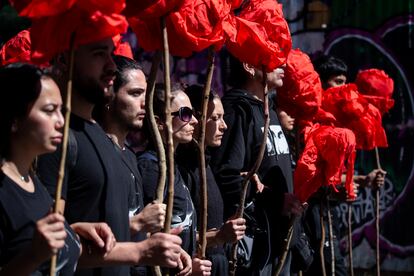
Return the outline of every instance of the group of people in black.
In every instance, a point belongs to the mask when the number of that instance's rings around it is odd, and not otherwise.
[[[257,174],[253,175],[246,200],[245,218],[234,217],[239,202],[243,179],[256,160],[262,139],[264,124],[263,112],[264,88],[272,91],[283,85],[283,66],[267,74],[265,86],[262,71],[229,56],[229,84],[232,88],[221,98],[212,91],[209,95],[206,129],[206,167],[208,194],[207,259],[200,259],[197,254],[200,213],[200,185],[197,146],[194,138],[198,137],[203,87],[198,85],[187,86],[172,85],[171,111],[175,156],[174,201],[171,233],[160,233],[165,221],[166,205],[155,201],[158,175],[158,156],[145,117],[145,95],[147,84],[143,70],[137,62],[127,57],[113,55],[113,41],[108,39],[80,46],[75,52],[71,118],[60,214],[51,213],[58,177],[64,121],[61,111],[69,74],[69,56],[67,52],[56,56],[49,69],[40,69],[33,65],[16,63],[0,68],[0,84],[2,91],[0,105],[0,155],[1,159],[0,182],[0,275],[48,275],[51,255],[57,254],[57,275],[152,275],[153,266],[158,265],[175,275],[229,275],[229,253],[233,244],[239,242],[239,260],[236,275],[272,275],[278,265],[291,218],[302,216],[306,208],[293,194],[292,175],[292,160],[285,134],[293,125],[293,119],[271,103],[269,134],[263,160]],[[296,265],[297,251],[301,249],[301,236],[306,232],[301,219],[296,219],[294,235],[280,275],[289,275],[305,268]],[[158,84],[155,89],[153,106],[158,128],[165,144],[166,138],[164,85]],[[138,130],[144,134],[141,146],[146,150],[135,153],[128,140],[128,134]],[[384,181],[380,173],[374,172],[360,181],[366,183]]]

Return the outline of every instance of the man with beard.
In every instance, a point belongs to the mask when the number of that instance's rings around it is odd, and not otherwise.
[[[151,203],[144,207],[142,180],[139,172],[135,154],[126,141],[128,133],[142,128],[145,115],[145,94],[147,83],[141,67],[137,62],[129,58],[122,56],[114,56],[113,59],[117,67],[113,88],[113,93],[109,94],[105,102],[96,106],[95,114],[98,121],[102,126],[105,131],[112,142],[115,149],[121,156],[123,161],[129,170],[132,181],[128,202],[129,208],[130,225],[131,235],[134,241],[143,241],[146,237],[146,233],[152,233],[160,231],[164,226],[166,204],[155,203]],[[131,269],[131,275],[146,275],[146,267],[135,267]],[[191,259],[189,255],[184,253],[186,264],[186,268],[191,263]]]
[[[118,243],[108,256],[103,256],[109,263],[115,265],[124,264],[153,265],[158,264],[163,266],[174,267],[178,265],[181,250],[179,246],[181,242],[178,237],[171,235],[158,233],[145,241],[137,243],[126,243],[130,238],[128,210],[128,200],[130,188],[134,183],[129,170],[103,130],[92,117],[92,112],[96,104],[103,101],[105,94],[109,93],[114,81],[116,66],[111,56],[114,48],[111,37],[101,41],[80,46],[75,53],[75,62],[73,83],[72,108],[66,172],[62,192],[66,219],[70,223],[86,221],[105,221],[111,228]],[[39,157],[38,168],[38,174],[51,194],[55,193],[61,152],[59,148],[55,153]],[[61,91],[65,91],[68,73],[68,53],[58,55],[54,63],[53,71]],[[79,270],[76,275],[129,275],[129,267],[125,265],[88,270]]]

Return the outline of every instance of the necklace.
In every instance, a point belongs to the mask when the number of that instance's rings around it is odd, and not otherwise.
[[[20,174],[17,168],[14,167],[16,166],[12,166],[8,164],[10,163],[5,163],[6,166],[10,168],[13,173],[15,173],[18,178],[22,181],[26,183],[30,182],[30,177],[29,173],[25,175]]]

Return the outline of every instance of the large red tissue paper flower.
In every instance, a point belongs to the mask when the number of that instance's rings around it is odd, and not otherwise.
[[[309,56],[298,49],[290,51],[287,61],[283,82],[283,86],[277,89],[277,102],[279,107],[297,120],[311,120],[318,112],[320,105],[321,107],[322,91],[322,85],[318,73],[315,71]]]
[[[386,134],[382,126],[382,118],[379,110],[374,106],[367,102],[367,100],[359,93],[355,84],[349,84],[341,86],[328,88],[323,94],[322,103],[322,107],[324,110],[333,114],[337,120],[337,126],[351,129],[355,133],[358,149],[370,150],[376,147],[386,147],[388,146]]]
[[[363,94],[365,99],[379,109],[382,114],[388,112],[394,105],[394,99],[393,101],[392,96],[394,89],[394,83],[392,79],[383,71],[378,69],[367,69],[369,70],[360,71],[357,75],[355,83],[357,86],[360,93]]]
[[[231,54],[238,58],[241,61],[249,64],[258,68],[265,66],[267,71],[271,71],[284,64],[291,49],[292,43],[288,25],[283,16],[282,6],[274,0],[252,0],[244,7],[238,16],[231,16],[227,21],[224,27],[227,37],[226,46]]]
[[[316,124],[309,133],[304,150],[299,159],[294,174],[294,188],[295,194],[301,202],[304,202],[321,187],[326,186],[332,186],[335,191],[337,185],[341,183],[341,177],[344,166],[347,172],[346,177],[345,187],[349,198],[353,200],[356,196],[353,187],[353,179],[355,156],[355,149],[356,143],[354,133],[348,129],[329,126],[321,126]]]
[[[48,61],[59,53],[69,50],[71,34],[75,32],[75,38],[74,47],[94,42],[99,41],[106,38],[110,38],[120,33],[126,32],[127,28],[127,23],[124,17],[118,14],[107,15],[97,11],[92,14],[87,13],[74,6],[72,9],[58,16],[46,17],[33,20],[31,29],[32,51],[32,60],[38,62]]]
[[[187,57],[191,55],[195,52],[201,51],[212,45],[218,50],[224,42],[223,27],[222,29],[223,19],[229,14],[231,6],[224,1],[204,0],[185,0],[178,10],[170,13],[166,16],[166,20],[170,53],[175,56]],[[140,46],[147,51],[162,50],[162,37],[160,19],[156,18],[148,20],[144,20],[139,17],[130,17],[128,20],[131,27],[137,35]]]

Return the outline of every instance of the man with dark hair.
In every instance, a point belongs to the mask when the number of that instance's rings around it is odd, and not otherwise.
[[[287,142],[275,112],[270,108],[269,112],[270,118],[269,134],[264,157],[256,177],[257,186],[251,185],[245,202],[254,202],[255,209],[251,211],[245,210],[255,220],[247,219],[246,223],[247,227],[246,236],[254,232],[254,240],[252,256],[252,263],[250,267],[239,267],[239,275],[272,275],[281,253],[283,240],[286,236],[289,216],[302,214],[302,206],[292,193],[293,191],[291,160]],[[224,119],[228,127],[223,137],[221,146],[212,152],[212,168],[223,196],[225,220],[234,215],[238,205],[242,188],[243,174],[251,169],[256,160],[263,135],[264,120],[263,109],[263,72],[230,56],[230,85],[234,87],[225,94],[222,100],[225,112]],[[280,67],[267,74],[268,90],[275,89],[283,84],[284,69]],[[290,254],[289,254],[281,275],[290,275]],[[263,182],[265,188],[260,188]],[[257,225],[252,224],[254,220]]]
[[[315,69],[318,73],[320,77],[322,83],[323,89],[328,89],[326,88],[340,86],[345,84],[347,80],[348,68],[346,64],[341,60],[335,57],[331,56],[324,55],[314,60],[313,63]]]
[[[132,237],[134,241],[143,241],[146,237],[146,233],[152,233],[160,231],[164,225],[166,205],[158,203],[151,203],[144,207],[143,189],[141,175],[139,171],[135,154],[126,141],[127,136],[129,132],[142,129],[145,116],[145,94],[147,83],[141,67],[135,60],[122,56],[112,56],[117,67],[113,88],[113,93],[109,94],[109,99],[107,103],[98,105],[101,116],[99,121],[113,144],[115,149],[121,156],[123,161],[129,170],[132,178],[132,183],[128,203],[129,207],[130,227]],[[132,275],[146,275],[146,267],[134,267],[130,270]],[[186,265],[187,270],[191,269],[191,260],[189,256],[183,253],[183,257],[188,257]]]
[[[90,270],[79,270],[76,275],[129,275],[129,264],[148,265],[160,264],[164,266],[175,267],[179,262],[181,240],[176,236],[158,233],[145,241],[137,243],[127,243],[130,239],[130,234],[128,212],[128,202],[130,187],[134,184],[130,171],[103,130],[92,117],[92,112],[96,104],[100,103],[109,92],[113,84],[116,71],[116,66],[111,56],[114,48],[111,37],[97,42],[79,46],[75,53],[71,120],[66,172],[62,191],[63,205],[66,205],[65,216],[69,223],[88,221],[105,221],[111,228],[118,243],[110,254],[102,257],[115,266]],[[39,158],[38,167],[38,174],[51,194],[55,194],[61,152],[59,148],[55,153],[46,155]],[[68,75],[68,52],[57,57],[53,68],[58,84],[64,93]]]
[[[313,61],[314,67],[320,76],[322,86],[325,90],[334,87],[345,85],[347,80],[348,68],[344,61],[338,58],[331,56],[321,56]],[[336,195],[330,196],[329,204],[331,209],[332,217],[333,247],[335,262],[335,275],[347,275],[347,269],[345,265],[345,260],[340,251],[339,245],[340,231],[339,227],[340,223],[338,209],[336,208],[346,196],[344,196],[345,190],[340,184],[338,187],[341,192],[340,196]],[[327,192],[321,189],[320,194],[312,197],[309,201],[309,206],[306,212],[305,221],[305,228],[314,248],[319,248],[321,239],[320,208],[320,204],[321,200],[320,195]],[[353,179],[355,190],[359,187],[380,186],[384,185],[384,179],[385,171],[379,170],[373,170],[367,175],[354,175]],[[305,275],[320,275],[322,272],[319,250],[315,250],[314,261]],[[332,256],[329,241],[324,246],[324,257],[326,269],[328,275],[332,271],[331,262]],[[324,221],[328,222],[328,215],[325,209],[324,216]],[[329,226],[325,222],[325,233],[329,233]],[[342,183],[345,183],[346,174],[342,175]]]

